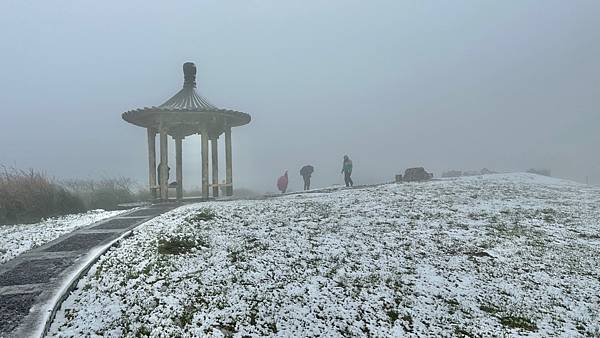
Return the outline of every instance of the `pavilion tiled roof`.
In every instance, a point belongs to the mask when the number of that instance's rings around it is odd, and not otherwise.
[[[194,87],[189,86],[189,87],[184,86],[181,90],[168,100],[164,103],[159,106],[158,108],[170,110],[178,110],[199,111],[218,110],[218,108],[210,103],[204,98],[197,93]]]

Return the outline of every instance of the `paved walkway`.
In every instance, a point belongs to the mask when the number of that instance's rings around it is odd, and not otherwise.
[[[0,266],[0,337],[28,337],[40,335],[39,329],[43,327],[57,298],[65,286],[75,274],[79,272],[93,253],[93,249],[104,246],[138,225],[176,207],[172,204],[158,204],[146,208],[140,209],[98,222],[65,235],[44,245],[31,250],[11,260]]]

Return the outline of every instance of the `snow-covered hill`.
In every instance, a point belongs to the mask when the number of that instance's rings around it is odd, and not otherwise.
[[[265,200],[204,203],[182,207],[140,226],[131,237],[100,259],[63,306],[51,330],[51,336],[195,336],[411,336],[559,336],[600,336],[600,190],[571,182],[527,174],[508,174],[434,181],[420,184],[392,184],[369,188],[294,195]]]

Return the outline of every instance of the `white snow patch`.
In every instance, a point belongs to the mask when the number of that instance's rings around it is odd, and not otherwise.
[[[33,224],[5,225],[0,225],[0,264],[4,263],[22,253],[36,247],[40,246],[57,238],[62,235],[73,231],[104,219],[116,216],[129,210],[107,211],[99,209],[84,213],[67,215],[49,219]]]

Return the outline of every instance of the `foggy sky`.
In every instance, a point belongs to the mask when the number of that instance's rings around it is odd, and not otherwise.
[[[600,21],[599,1],[357,1],[353,0],[303,1],[39,1],[7,0],[0,2],[0,118],[0,163],[11,166],[42,169],[56,178],[129,176],[146,185],[147,179],[146,131],[121,120],[122,111],[161,104],[181,88],[183,81],[181,66],[186,61],[196,62],[198,91],[216,106],[251,113],[252,123],[233,130],[234,184],[261,192],[274,191],[277,177],[289,169],[291,190],[301,189],[300,166],[314,164],[313,186],[342,183],[341,164],[344,153],[354,159],[354,181],[358,184],[388,181],[409,166],[423,166],[437,175],[448,169],[524,170],[531,167],[550,168],[556,176],[600,184]],[[200,141],[198,136],[184,139],[184,181],[187,186],[200,186]],[[169,162],[174,169],[173,151]]]

